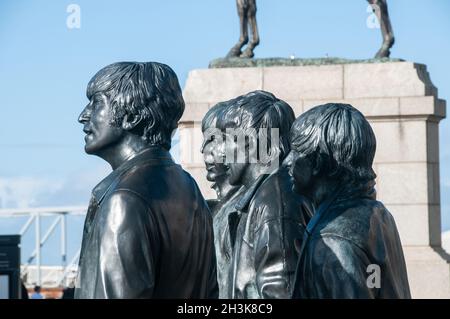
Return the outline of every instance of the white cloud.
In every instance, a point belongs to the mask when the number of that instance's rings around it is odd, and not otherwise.
[[[0,206],[4,208],[20,208],[34,206],[38,205],[38,196],[44,193],[51,194],[61,188],[62,184],[62,180],[47,178],[40,178],[28,176],[20,176],[18,177],[10,177],[6,178],[2,177],[0,179]]]
[[[74,172],[65,177],[59,178],[51,177],[29,176],[0,177],[0,208],[17,208],[46,206],[73,205],[87,205],[92,188],[106,176],[110,172],[110,168],[106,165],[100,165],[88,170]]]
[[[24,176],[0,177],[0,208],[15,208],[61,206],[88,206],[89,200],[92,188],[112,171],[108,163],[98,165],[93,165],[86,169],[78,170],[61,177],[39,176]],[[67,219],[67,252],[70,260],[75,254],[80,245],[83,226],[83,216],[72,216]],[[42,264],[59,264],[61,259],[59,252],[59,236],[52,235],[46,243],[42,250]],[[17,234],[26,222],[28,217],[0,217],[0,234]],[[32,229],[22,237],[22,261],[27,260],[34,247],[34,233]],[[42,236],[48,229],[53,217],[49,217],[41,223]]]

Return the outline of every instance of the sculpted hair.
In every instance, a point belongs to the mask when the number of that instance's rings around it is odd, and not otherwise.
[[[115,125],[121,125],[124,117],[133,118],[138,115],[142,120],[132,132],[139,135],[151,145],[159,145],[169,150],[171,146],[171,139],[173,131],[177,128],[177,124],[184,111],[185,105],[178,79],[174,71],[167,65],[154,62],[141,63],[135,62],[119,62],[107,66],[99,71],[90,81],[87,88],[87,96],[90,100],[93,95],[99,92],[106,94],[110,101]]]
[[[376,149],[376,140],[375,135],[370,125],[361,112],[349,104],[331,103],[317,106],[304,113],[295,120],[290,133],[290,141],[292,149],[304,156],[316,156],[322,173],[346,181],[360,183],[364,183],[375,179],[376,175],[372,168],[373,161]]]
[[[226,109],[221,114],[217,122],[217,127],[225,133],[227,128],[256,129],[257,131],[262,128],[270,129],[267,135],[269,148],[276,150],[281,160],[285,158],[290,151],[289,138],[289,131],[295,119],[294,113],[291,107],[285,102],[277,98],[271,93],[261,90],[257,90],[228,101]],[[270,131],[273,127],[279,130],[279,145],[272,144]]]
[[[205,115],[202,120],[202,132],[205,132],[207,129],[212,128],[216,128],[217,124],[217,121],[221,114],[224,110],[228,104],[226,103],[228,102],[219,102],[211,108],[209,109]]]

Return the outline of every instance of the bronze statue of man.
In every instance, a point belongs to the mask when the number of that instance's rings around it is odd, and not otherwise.
[[[383,40],[382,45],[378,52],[376,53],[375,58],[384,58],[390,56],[390,51],[395,41],[393,31],[390,20],[388,11],[387,0],[368,0],[368,1],[377,17],[380,24],[381,31]]]
[[[205,166],[207,171],[206,179],[212,183],[211,187],[216,191],[217,199],[207,201],[214,216],[219,211],[223,204],[228,201],[231,196],[239,189],[239,186],[232,185],[229,183],[228,172],[229,167],[225,162],[225,150],[224,143],[220,143],[219,140],[214,138],[216,134],[222,134],[216,126],[220,114],[227,108],[227,102],[220,102],[209,109],[202,120],[202,124],[203,142],[201,147],[201,151],[204,157]]]
[[[114,170],[93,189],[84,229],[75,298],[216,298],[218,294],[216,275],[216,264],[213,239],[212,219],[208,207],[193,178],[174,163],[169,152],[171,145],[171,137],[184,110],[184,102],[178,80],[173,70],[166,65],[154,62],[145,63],[121,62],[109,65],[99,71],[88,84],[87,95],[89,102],[78,118],[85,133],[85,151],[89,154],[97,155],[109,163]]]
[[[290,174],[294,180],[294,189],[312,202],[316,212],[307,226],[300,253],[293,298],[410,298],[410,293],[405,262],[398,232],[393,217],[381,202],[376,201],[375,182],[376,175],[372,168],[376,145],[375,135],[369,123],[359,111],[347,104],[332,103],[318,106],[302,114],[293,124],[290,134],[291,153],[289,157]]]
[[[308,204],[298,195],[292,191],[292,183],[288,175],[287,167],[280,164],[289,152],[288,133],[295,116],[292,109],[288,104],[266,91],[254,91],[226,102],[222,105],[224,109],[218,113],[215,126],[221,132],[214,136],[215,148],[224,148],[228,180],[229,184],[241,187],[236,196],[224,203],[220,215],[220,220],[215,230],[219,229],[219,233],[214,234],[220,238],[216,246],[216,254],[220,255],[219,260],[225,259],[225,267],[219,267],[218,271],[221,282],[221,297],[242,299],[261,298],[291,298],[294,276],[298,258],[296,247],[300,245],[306,225],[311,214]],[[230,254],[229,260],[221,254],[225,253]],[[222,233],[221,229],[227,229],[226,234]]]
[[[232,48],[227,55],[227,57],[233,57],[250,58],[254,57],[254,49],[259,44],[260,40],[257,24],[256,13],[257,9],[256,4],[256,0],[236,0],[239,18],[240,34],[239,40]],[[382,45],[378,52],[376,53],[375,58],[384,58],[390,56],[390,50],[394,43],[394,36],[388,12],[387,0],[367,0],[372,7],[379,21],[383,40]],[[248,45],[243,53],[242,48],[248,43]],[[250,31],[252,35],[250,42],[249,41],[249,35]]]
[[[250,58],[254,57],[254,48],[260,43],[259,34],[257,25],[256,14],[257,9],[256,4],[256,0],[236,0],[237,8],[239,17],[240,35],[239,40],[228,53],[226,57],[233,57]],[[249,43],[249,30],[251,31],[252,37]],[[242,52],[242,48],[247,44],[248,44],[244,52]]]
[[[222,112],[226,110],[228,102],[220,102],[209,109],[202,121],[203,142],[201,150],[203,154],[207,173],[206,177],[208,181],[212,182],[212,188],[216,191],[217,199],[211,199],[207,200],[209,206],[212,212],[213,218],[214,239],[216,252],[217,268],[217,275],[219,290],[219,299],[225,299],[230,298],[228,291],[229,274],[231,265],[232,250],[230,242],[228,218],[230,213],[234,210],[234,205],[236,205],[245,189],[242,185],[231,185],[229,179],[229,166],[225,162],[225,145],[223,135],[217,128],[217,122]],[[223,138],[215,138],[219,136]]]

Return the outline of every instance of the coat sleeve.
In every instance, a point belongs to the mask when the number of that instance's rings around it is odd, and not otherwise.
[[[127,190],[118,190],[101,206],[107,211],[102,214],[105,218],[100,236],[100,275],[105,297],[110,298],[152,298],[155,280],[155,261],[158,253],[159,241],[158,231],[155,220],[146,203],[138,194]]]
[[[313,254],[313,260],[314,267],[313,272],[317,272],[316,281],[313,285],[315,285],[319,296],[323,298],[344,299],[372,299],[377,297],[378,288],[376,283],[377,279],[376,277],[381,275],[369,267],[371,263],[367,255],[361,248],[349,241],[343,238],[335,236],[327,236],[321,238]]]
[[[292,296],[292,290],[298,258],[298,254],[294,243],[301,240],[304,228],[299,223],[299,222],[289,218],[279,217],[275,219],[266,220],[255,233],[254,244],[256,279],[256,283],[259,294],[261,298],[275,298],[290,299]]]

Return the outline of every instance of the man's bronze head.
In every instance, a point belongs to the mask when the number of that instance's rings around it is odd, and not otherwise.
[[[220,102],[208,110],[202,121],[203,142],[201,147],[207,171],[207,180],[215,183],[227,178],[228,167],[225,163],[224,139],[218,138],[218,134],[223,135],[217,128],[216,125],[221,113],[224,111],[227,105],[225,102]]]
[[[363,114],[349,104],[330,103],[317,106],[304,113],[295,120],[290,132],[291,153],[290,158],[290,173],[294,180],[294,187],[297,192],[308,197],[312,197],[310,193],[315,191],[318,187],[317,183],[321,183],[333,181],[342,185],[351,185],[355,187],[374,180],[376,176],[372,168],[376,147],[376,140],[373,130]]]
[[[270,174],[272,167],[278,167],[280,163],[290,151],[288,136],[290,128],[295,118],[292,108],[285,102],[277,98],[271,93],[265,91],[258,90],[246,94],[226,102],[227,106],[219,116],[217,122],[217,128],[226,135],[226,161],[229,168],[229,180],[232,185],[240,185],[250,169],[256,169]],[[267,166],[267,171],[262,167]]]
[[[106,149],[113,147],[123,139],[126,134],[133,134],[138,136],[149,145],[160,146],[168,150],[171,148],[172,133],[176,129],[178,121],[181,117],[185,106],[180,86],[176,75],[170,67],[164,64],[153,62],[142,63],[134,62],[119,62],[107,66],[96,73],[87,86],[87,97],[90,101],[79,117],[79,122],[84,124],[85,138],[86,143],[85,148],[87,153],[98,155]]]

